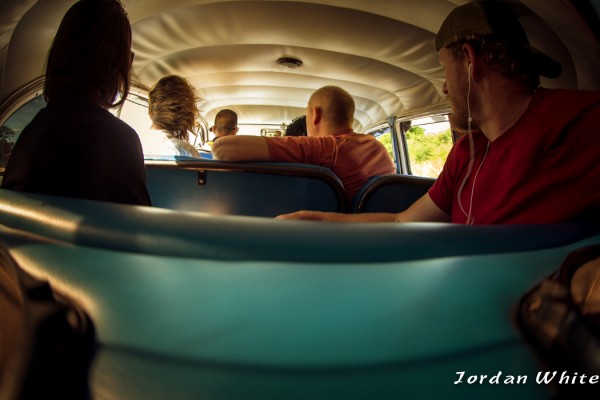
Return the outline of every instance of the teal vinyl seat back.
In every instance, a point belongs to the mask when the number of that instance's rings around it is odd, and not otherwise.
[[[355,194],[351,206],[351,212],[358,213],[383,212],[389,212],[394,213],[404,211],[413,203],[425,194],[436,180],[431,178],[393,174],[395,175],[378,176],[372,178],[364,184],[362,188]]]
[[[378,223],[338,224],[313,221],[283,221],[265,218],[181,212],[161,209],[12,191],[0,188],[0,225],[30,234],[87,248],[171,258],[229,261],[271,261],[301,263],[331,263],[343,265],[359,263],[382,263],[464,256],[530,251],[564,245],[600,233],[598,226],[589,224],[521,225],[487,225],[469,226],[445,223]],[[234,252],[230,243],[236,243]]]
[[[211,215],[18,192],[0,189],[0,244],[23,269],[48,282],[67,297],[78,300],[97,328],[98,351],[91,367],[90,382],[93,398],[144,399],[316,399],[320,400],[387,399],[549,399],[548,388],[533,381],[537,369],[531,353],[519,339],[510,321],[510,310],[522,293],[551,272],[572,249],[600,241],[598,227],[577,224],[482,226],[432,223],[388,224],[330,224],[312,221],[284,221],[255,217]],[[530,385],[454,385],[458,371],[530,375]]]
[[[146,170],[148,186],[153,206],[183,211],[205,212],[215,214],[237,215],[271,217],[304,209],[322,211],[343,212],[346,208],[346,203],[343,185],[337,176],[327,168],[313,165],[282,163],[231,163],[209,160],[187,159],[174,161],[160,160],[146,160]]]

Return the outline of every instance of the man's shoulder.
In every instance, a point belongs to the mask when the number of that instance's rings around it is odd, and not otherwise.
[[[357,133],[352,131],[348,131],[350,132],[345,132],[331,136],[335,138],[339,141],[364,142],[366,142],[374,140],[377,141],[375,137],[369,134]]]
[[[582,106],[600,104],[600,91],[593,91],[569,89],[550,89],[540,88],[537,93],[543,104],[554,104],[559,106],[563,106],[571,108],[582,107]]]
[[[529,113],[530,118],[539,121],[551,121],[552,125],[558,128],[562,127],[581,116],[590,112],[595,113],[600,117],[600,92],[592,91],[561,89],[540,89],[536,94]]]

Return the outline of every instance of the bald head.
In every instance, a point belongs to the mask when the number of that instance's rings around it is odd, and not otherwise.
[[[336,86],[325,86],[315,91],[311,96],[308,103],[308,108],[307,115],[317,113],[319,122],[326,130],[325,134],[330,134],[343,129],[351,129],[354,120],[355,104],[353,98],[348,92],[341,88]]]
[[[211,129],[216,136],[223,136],[234,135],[238,132],[237,121],[237,114],[233,110],[227,109],[223,109],[216,114],[215,119],[214,125]]]

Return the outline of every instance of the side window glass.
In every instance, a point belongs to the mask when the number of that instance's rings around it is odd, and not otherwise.
[[[138,134],[149,129],[151,125],[151,121],[148,112],[148,100],[135,94],[130,93],[120,109],[117,108],[111,109],[109,111],[132,127]]]
[[[383,144],[387,151],[390,157],[396,165],[396,153],[394,150],[394,145],[392,139],[392,135],[391,128],[387,123],[379,126],[373,129],[370,129],[364,133],[374,136],[379,142]]]
[[[411,128],[405,133],[406,143],[410,164],[410,168],[413,175],[435,178],[439,176],[453,143],[452,133],[450,127],[447,115],[436,116],[416,119],[412,121]]]
[[[14,146],[22,131],[42,108],[46,107],[46,102],[43,96],[37,96],[22,106],[13,113],[0,128],[0,173],[3,173]]]
[[[375,135],[379,142],[383,144],[387,150],[390,157],[394,162],[395,166],[396,164],[396,154],[394,151],[393,146],[391,129],[388,127],[385,131]]]

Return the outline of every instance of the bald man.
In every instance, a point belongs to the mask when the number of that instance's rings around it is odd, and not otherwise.
[[[334,86],[325,86],[314,92],[309,99],[306,114],[307,136],[297,137],[280,137],[234,136],[224,137],[213,144],[213,159],[236,162],[241,161],[265,161],[303,163],[320,165],[331,169],[342,180],[349,201],[362,185],[371,177],[396,173],[394,164],[385,147],[374,136],[353,133],[352,124],[354,119],[355,105],[352,96],[341,88]]]
[[[218,112],[215,117],[215,121],[213,127],[210,128],[210,131],[214,133],[215,137],[214,136],[213,142],[220,138],[232,135],[236,135],[239,129],[237,125],[237,114],[233,110],[227,109],[223,109]]]

